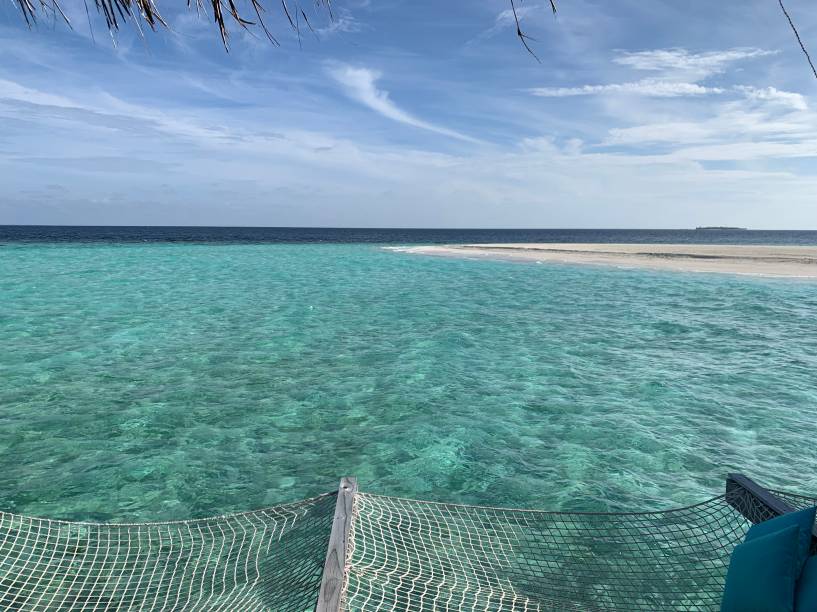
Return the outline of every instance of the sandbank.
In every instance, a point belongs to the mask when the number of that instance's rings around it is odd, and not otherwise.
[[[404,252],[429,255],[477,258],[497,258],[524,261],[606,265],[629,268],[643,268],[692,272],[722,273],[817,279],[817,246],[745,245],[655,244],[514,243],[510,244],[470,244],[399,247],[394,249]]]

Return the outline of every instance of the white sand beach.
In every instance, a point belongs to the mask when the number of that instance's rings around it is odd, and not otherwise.
[[[498,258],[525,261],[558,262],[574,264],[591,264],[633,268],[644,268],[693,272],[723,273],[800,278],[817,278],[817,247],[805,246],[708,245],[682,244],[581,244],[516,243],[512,244],[479,244],[401,247],[399,251],[429,255],[477,258]]]

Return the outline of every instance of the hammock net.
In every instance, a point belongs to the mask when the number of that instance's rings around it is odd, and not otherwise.
[[[351,558],[344,610],[383,610],[387,609],[503,611],[564,610],[706,610],[719,608],[724,577],[732,548],[742,540],[749,523],[720,497],[693,507],[669,512],[638,514],[583,514],[536,512],[429,503],[359,494],[356,500],[350,547]]]
[[[740,489],[690,507],[661,512],[618,514],[546,512],[456,505],[418,501],[359,492],[354,494],[339,606],[331,609],[366,612],[378,610],[454,611],[615,610],[718,610],[729,557],[752,523],[775,516],[765,504]],[[199,520],[140,524],[71,523],[0,513],[0,610],[206,610],[301,612],[316,608],[338,494],[334,493],[307,500],[252,512]],[[815,498],[774,492],[794,509],[816,504]]]
[[[0,514],[0,610],[180,610],[235,611],[268,610],[287,612],[302,612],[315,606],[334,513],[336,494],[329,495],[258,511],[200,520],[141,524],[110,524],[74,523],[39,519],[4,513]]]

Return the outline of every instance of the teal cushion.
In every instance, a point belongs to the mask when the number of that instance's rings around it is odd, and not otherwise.
[[[793,525],[765,536],[757,537],[735,547],[731,557],[721,608],[721,612],[793,612],[796,580],[799,573],[797,559],[800,527]]]
[[[798,547],[798,563],[797,570],[798,576],[809,555],[809,551],[817,507],[812,507],[800,511],[788,513],[752,526],[746,535],[744,541],[748,542],[758,537],[766,536],[771,533],[793,525],[800,527],[800,541]]]
[[[797,586],[795,601],[795,608],[796,612],[812,612],[817,611],[817,556],[813,556],[809,558],[804,567]]]

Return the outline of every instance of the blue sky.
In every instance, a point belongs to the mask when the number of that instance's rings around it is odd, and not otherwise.
[[[526,0],[519,11],[541,65],[526,54],[516,39],[505,0],[335,0],[335,22],[303,1],[317,35],[303,31],[301,45],[269,0],[268,23],[282,45],[274,48],[264,38],[234,31],[229,55],[223,50],[211,23],[178,0],[158,3],[172,29],[142,38],[126,27],[114,47],[102,23],[94,21],[92,37],[82,2],[64,0],[75,31],[46,19],[29,32],[11,3],[0,3],[0,223],[315,226],[473,227],[684,227],[722,224],[775,229],[817,229],[817,86],[775,0],[615,0],[561,0],[558,18],[552,18],[544,0]],[[817,14],[810,0],[787,1],[806,43],[817,55]]]

